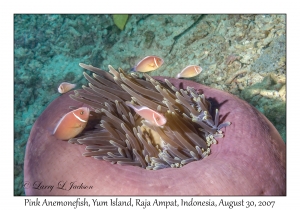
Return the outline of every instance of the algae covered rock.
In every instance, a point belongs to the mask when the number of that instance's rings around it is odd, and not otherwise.
[[[269,45],[265,46],[265,48],[261,56],[253,63],[252,67],[253,71],[258,72],[269,72],[284,71],[285,67],[286,47],[286,37],[285,35],[281,35],[281,36],[274,38],[274,42],[273,40]]]
[[[267,75],[260,83],[257,83],[242,90],[240,97],[245,100],[254,106],[268,118],[274,125],[281,135],[281,136],[286,143],[286,114],[285,83],[283,83],[279,80],[276,81],[271,75]]]

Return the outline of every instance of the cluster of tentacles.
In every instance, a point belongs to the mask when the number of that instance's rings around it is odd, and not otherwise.
[[[165,83],[159,82],[146,74],[143,74],[143,78],[139,78],[136,74],[127,74],[120,68],[118,72],[111,66],[109,66],[109,73],[100,69],[90,65],[80,64],[81,67],[93,72],[93,78],[84,72],[84,76],[89,82],[89,87],[83,86],[83,90],[75,91],[75,95],[70,95],[73,99],[84,103],[93,107],[94,111],[100,115],[101,120],[94,130],[88,131],[77,137],[69,140],[70,143],[82,144],[86,145],[86,152],[82,155],[123,165],[132,165],[154,170],[172,167],[177,168],[193,161],[201,160],[210,154],[210,145],[216,143],[215,137],[223,137],[221,128],[230,125],[228,121],[219,125],[219,113],[216,109],[214,120],[210,113],[211,106],[209,101],[205,99],[205,96],[189,86],[186,90],[176,88],[166,79]],[[143,119],[130,108],[126,105],[125,101],[129,101],[133,104],[147,107],[164,114],[167,119],[167,123],[163,126],[155,126]]]

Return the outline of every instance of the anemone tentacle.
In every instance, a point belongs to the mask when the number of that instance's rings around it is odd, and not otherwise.
[[[197,92],[194,88],[190,87],[178,90],[166,79],[165,83],[157,81],[150,76],[144,73],[142,78],[132,75],[126,74],[122,69],[116,70],[111,66],[109,66],[109,73],[90,65],[80,64],[81,67],[93,72],[93,78],[86,73],[82,73],[89,82],[89,87],[83,86],[83,91],[76,91],[74,95],[69,95],[73,99],[85,103],[94,108],[95,112],[102,113],[99,123],[94,130],[85,132],[80,136],[69,140],[69,143],[83,144],[86,145],[86,152],[82,155],[123,165],[132,165],[141,167],[146,169],[155,170],[172,167],[177,168],[194,161],[201,160],[210,154],[210,148],[211,144],[217,143],[214,137],[218,138],[223,136],[221,129],[231,124],[227,121],[219,125],[219,117],[217,109],[214,120],[210,113],[211,105],[204,95]],[[135,113],[133,109],[127,106],[129,99],[131,104],[145,106],[164,114],[168,122],[163,126],[155,126]]]

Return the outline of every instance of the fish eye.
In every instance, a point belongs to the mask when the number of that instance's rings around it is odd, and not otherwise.
[[[84,112],[82,111],[80,113],[82,116]]]

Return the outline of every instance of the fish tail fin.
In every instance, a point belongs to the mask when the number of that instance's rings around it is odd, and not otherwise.
[[[53,136],[55,132],[55,129],[51,128],[46,128],[46,132],[50,134],[50,136]]]

